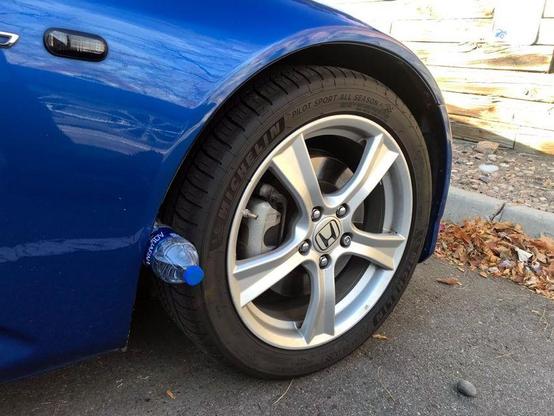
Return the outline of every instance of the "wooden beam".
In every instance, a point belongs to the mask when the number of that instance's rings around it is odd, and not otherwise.
[[[543,17],[548,18],[554,18],[554,0],[546,0],[543,16]]]
[[[544,153],[551,155],[554,155],[554,131],[529,128],[523,127],[518,132],[514,144],[515,149],[520,151]]]
[[[472,141],[479,141],[486,140],[496,142],[505,147],[513,148],[518,128],[519,127],[505,123],[483,120],[477,118],[455,115],[450,115],[451,126],[453,135],[456,138]]]
[[[352,14],[361,19],[368,18],[374,20],[378,18],[383,18],[387,20],[409,19],[449,19],[472,18],[492,18],[493,16],[496,0],[473,0],[455,1],[433,0],[405,0],[383,1],[353,0],[320,0],[320,2]]]
[[[527,72],[519,72],[499,70],[428,66],[443,91],[458,92],[469,94],[486,95],[532,101],[539,101],[549,103],[554,103],[554,74],[547,74]]]
[[[452,114],[484,119],[482,120],[496,121],[523,126],[550,130],[554,130],[554,105],[549,103],[536,102],[519,100],[489,96],[466,94],[451,92],[444,92],[444,96],[447,104],[448,112]]]
[[[537,42],[537,44],[546,45],[554,45],[554,18],[545,18],[541,20],[539,28],[539,32]]]
[[[472,141],[476,142],[484,140],[494,141],[505,147],[514,148],[520,151],[543,153],[554,155],[554,131],[527,127],[522,127],[506,123],[491,121],[470,117],[454,115],[450,115],[450,119],[454,138]]]
[[[553,48],[548,46],[512,46],[498,43],[490,44],[478,42],[456,43],[405,42],[407,46],[411,49],[428,65],[456,67],[467,67],[487,69],[498,69],[522,71],[549,72],[553,56]]]
[[[441,20],[395,20],[392,24],[391,35],[402,41],[444,42],[456,42],[479,41],[489,37],[492,32],[493,19],[445,19]]]
[[[470,0],[456,1],[434,0],[405,0],[402,1],[401,16],[406,19],[455,19],[478,18],[492,18],[495,7],[495,0]]]
[[[516,45],[532,45],[536,42],[540,23],[544,8],[545,0],[527,0],[523,3],[520,1],[513,0],[511,1],[498,1],[494,13],[494,35],[497,40]]]
[[[392,22],[398,17],[399,7],[399,1],[381,1],[377,2],[357,1],[330,1],[326,0],[324,3],[353,16],[367,24],[385,33],[390,33]]]

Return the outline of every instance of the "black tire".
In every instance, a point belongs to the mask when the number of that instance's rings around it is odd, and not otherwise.
[[[396,305],[412,274],[420,256],[428,226],[431,196],[431,169],[424,139],[416,121],[404,103],[385,85],[361,73],[334,67],[297,66],[278,68],[243,91],[235,101],[227,104],[225,113],[212,123],[186,161],[162,214],[163,220],[192,241],[198,249],[206,277],[202,285],[196,287],[161,285],[160,295],[165,308],[181,329],[203,350],[213,354],[256,376],[276,378],[298,376],[319,370],[332,364],[349,354],[365,341],[382,323]],[[374,308],[348,332],[332,341],[309,350],[284,350],[268,345],[252,334],[242,322],[233,305],[228,286],[226,268],[226,245],[234,211],[248,180],[261,162],[279,142],[293,131],[315,119],[337,113],[357,114],[372,119],[388,129],[403,148],[412,176],[413,198],[413,214],[411,230],[403,257],[391,282]],[[364,100],[353,100],[359,94]]]

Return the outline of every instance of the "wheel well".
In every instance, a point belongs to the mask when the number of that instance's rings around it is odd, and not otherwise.
[[[346,43],[331,43],[308,47],[292,53],[271,64],[252,76],[248,81],[232,93],[212,115],[206,125],[218,117],[244,88],[269,71],[276,65],[289,64],[336,66],[346,68],[360,72],[377,79],[395,92],[409,108],[417,122],[425,139],[432,170],[433,205],[431,215],[431,224],[439,212],[446,182],[449,178],[445,174],[448,161],[448,141],[441,111],[430,88],[415,70],[405,62],[396,56],[381,49],[367,45]],[[161,208],[161,213],[171,205],[171,195],[175,193],[170,190]],[[171,187],[181,183],[179,179],[184,173],[181,167]],[[202,136],[200,133],[199,138],[189,151],[187,156],[193,154]]]

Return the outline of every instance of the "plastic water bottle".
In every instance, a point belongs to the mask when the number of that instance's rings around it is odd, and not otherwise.
[[[186,283],[192,286],[199,284],[204,279],[204,273],[202,269],[198,264],[199,260],[197,251],[193,244],[179,235],[169,227],[156,224],[150,237],[150,242],[144,261],[146,265],[150,265],[156,276],[167,283],[176,284]]]

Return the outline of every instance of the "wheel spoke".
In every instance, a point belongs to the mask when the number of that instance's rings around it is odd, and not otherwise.
[[[310,157],[303,135],[300,134],[292,140],[290,144],[279,152],[271,161],[270,169],[293,196],[305,215],[309,215],[313,207],[321,206],[323,202],[321,190]]]
[[[246,179],[247,183],[234,216],[228,239],[227,264],[227,282],[232,301],[241,320],[252,336],[274,348],[306,353],[349,333],[382,297],[401,266],[400,262],[407,245],[413,213],[414,179],[410,172],[408,156],[386,127],[366,118],[350,114],[334,114],[307,123],[278,143]],[[260,240],[274,245],[273,239],[284,242],[271,251],[260,254]],[[279,221],[274,221],[274,211],[261,204],[260,199],[268,201],[280,214]],[[377,212],[382,228],[369,228],[373,220],[372,210]],[[342,274],[353,282],[341,287]],[[317,141],[317,151],[311,147],[313,140]],[[243,253],[258,254],[246,259]],[[267,188],[276,192],[268,195]],[[346,155],[339,147],[348,150]]]
[[[317,264],[313,263],[309,263],[307,268],[311,279],[311,296],[305,318],[300,331],[308,344],[318,335],[323,334],[334,335],[335,329],[335,285],[334,262],[324,269],[319,268]]]
[[[356,171],[350,180],[346,183],[342,189],[330,195],[328,199],[332,205],[337,206],[343,203],[347,203],[350,207],[352,212],[364,201],[382,179],[394,162],[399,154],[390,150],[385,144],[383,134],[379,134],[367,142],[361,159]]]
[[[395,262],[395,256],[398,250],[400,250],[406,238],[398,234],[378,233],[371,233],[358,230],[352,232],[352,244],[346,249],[346,253],[361,257],[366,259],[378,266],[385,269],[392,270],[396,267]]]
[[[306,257],[298,252],[298,243],[292,242],[266,253],[246,259],[237,261],[233,274],[234,278],[237,280],[240,292],[240,307],[244,306],[256,298],[278,282],[306,260]]]

